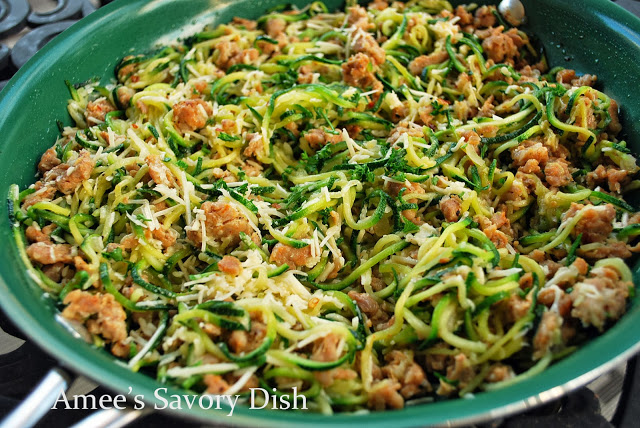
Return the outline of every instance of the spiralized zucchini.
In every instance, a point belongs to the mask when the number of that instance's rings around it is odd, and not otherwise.
[[[238,19],[151,52],[127,56],[115,68],[116,81],[71,84],[68,108],[74,126],[60,126],[60,137],[39,163],[40,181],[21,192],[13,185],[9,197],[14,233],[22,257],[33,280],[61,302],[63,317],[81,322],[96,345],[105,347],[132,368],[196,393],[246,393],[251,387],[275,388],[283,395],[295,388],[307,398],[309,410],[323,413],[402,407],[408,402],[496,389],[535,375],[620,317],[634,288],[626,262],[636,248],[640,217],[621,195],[638,187],[636,160],[618,136],[617,103],[594,87],[595,77],[557,68],[548,72],[545,58],[524,32],[508,26],[494,7],[461,6],[454,10],[447,1],[422,0],[391,4],[379,0],[365,8],[356,5],[334,13],[317,1],[302,10],[282,8],[253,21]]]

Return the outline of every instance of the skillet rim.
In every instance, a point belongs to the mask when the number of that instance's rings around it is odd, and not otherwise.
[[[246,408],[236,408],[235,417],[222,422],[258,426],[347,426],[356,422],[382,427],[392,423],[397,426],[413,426],[431,424],[454,426],[484,421],[531,408],[556,398],[586,383],[627,359],[640,350],[640,337],[636,333],[635,343],[629,338],[622,337],[621,343],[610,343],[609,349],[602,349],[615,338],[622,335],[625,328],[633,328],[633,318],[640,318],[640,303],[635,302],[633,308],[606,333],[590,341],[575,354],[555,364],[535,377],[501,390],[478,394],[473,400],[457,399],[409,407],[402,410],[371,413],[367,415],[340,414],[329,416],[284,412],[256,412]],[[134,392],[144,392],[146,402],[151,405],[159,401],[153,399],[152,387],[164,386],[147,376],[131,372],[121,363],[113,363],[115,359],[98,350],[78,345],[77,339],[66,332],[48,331],[25,306],[25,302],[20,301],[4,280],[5,270],[13,270],[13,266],[3,264],[0,269],[0,306],[15,324],[42,348],[71,369],[98,381],[111,390],[126,393],[128,385],[135,386]],[[63,52],[74,40],[81,39],[82,35],[108,22],[110,14],[122,15],[149,4],[146,0],[117,0],[93,13],[51,41],[20,69],[0,94],[0,111],[12,112],[11,97],[28,92],[31,73],[53,67],[57,62],[45,63],[57,52]],[[573,2],[575,7],[583,6],[591,10],[588,18],[610,18],[624,25],[633,32],[624,36],[629,40],[640,40],[640,20],[616,4],[594,0],[578,0]],[[227,409],[215,412],[196,409],[192,410],[169,410],[175,414],[207,422],[216,421],[216,416],[226,415]],[[563,371],[571,362],[588,368],[574,370],[582,374],[568,378]],[[639,284],[639,265],[633,268],[635,284]],[[4,218],[1,224],[9,224],[6,220],[6,205],[0,213]],[[26,302],[27,306],[43,305],[39,302]],[[180,393],[177,388],[169,388],[168,393]],[[224,1],[211,1],[211,5],[229,3]],[[602,351],[599,355],[588,361],[595,351]],[[4,120],[0,127],[8,126]]]

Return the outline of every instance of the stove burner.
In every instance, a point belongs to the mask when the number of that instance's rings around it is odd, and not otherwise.
[[[10,55],[11,50],[5,45],[1,43],[0,48],[0,71],[9,65]]]
[[[26,0],[0,0],[0,38],[2,38],[17,33],[25,27],[28,14],[30,10],[30,6]]]
[[[0,78],[8,79],[33,56],[36,52],[57,35],[81,18],[88,15],[96,10],[96,5],[101,6],[112,0],[57,0],[57,5],[53,10],[42,12],[32,11],[29,2],[25,0],[0,0],[0,40],[10,38],[0,45]],[[16,33],[19,37],[25,28],[30,30],[16,40]],[[6,84],[8,80],[1,80],[0,89]],[[35,3],[43,0],[30,0]]]
[[[86,0],[82,2],[82,15],[83,17],[88,15],[93,12],[97,9],[95,5],[89,1]],[[106,3],[109,1],[105,1],[102,3]]]
[[[52,39],[77,21],[70,20],[61,21],[41,26],[30,32],[19,40],[15,45],[11,53],[11,59],[13,63],[17,68],[21,68],[36,52]]]
[[[74,19],[79,19],[82,14],[82,10],[85,0],[57,0],[57,7],[51,11],[42,13],[32,12],[28,18],[28,23],[32,25],[39,25],[48,24],[63,20]]]

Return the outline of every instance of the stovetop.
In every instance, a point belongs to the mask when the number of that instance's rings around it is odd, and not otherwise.
[[[640,417],[640,355],[601,376],[587,386],[538,408],[507,418],[492,421],[478,426],[485,428],[531,428],[543,426],[548,428],[591,427],[636,427]],[[0,0],[0,90],[15,72],[46,43],[79,19],[91,13],[112,0],[22,0]],[[33,343],[25,340],[21,333],[0,312],[0,419],[15,407],[50,369],[57,366],[56,361],[43,352]],[[90,415],[92,410],[59,410],[49,412],[37,426],[51,428],[68,427]],[[184,421],[163,413],[153,413],[128,425],[133,428],[176,425],[187,428],[198,427],[204,425]],[[84,394],[99,397],[111,392],[85,378],[78,377],[66,395]],[[618,4],[640,17],[640,0],[616,0]]]

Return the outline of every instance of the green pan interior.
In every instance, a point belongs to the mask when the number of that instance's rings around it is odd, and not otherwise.
[[[63,80],[79,82],[98,75],[106,81],[112,78],[114,64],[123,56],[197,31],[205,24],[225,22],[235,16],[255,18],[283,0],[152,0],[118,0],[94,13],[66,31],[43,49],[17,73],[0,95],[0,193],[6,196],[10,183],[17,183],[22,187],[33,182],[38,158],[54,141],[57,135],[56,118],[65,118],[69,122],[66,111],[67,91]],[[631,355],[640,339],[640,308],[634,303],[628,313],[609,331],[536,377],[496,392],[479,393],[472,399],[458,399],[410,407],[403,410],[369,414],[324,416],[286,411],[262,411],[236,407],[233,418],[226,418],[227,411],[181,410],[184,416],[236,424],[260,426],[365,424],[369,426],[413,426],[471,421],[480,417],[495,417],[557,396],[564,391],[592,378],[604,364],[608,367]],[[593,0],[554,1],[550,0],[525,0],[530,29],[538,35],[552,65],[560,65],[599,75],[600,87],[622,104],[622,117],[628,140],[635,152],[640,153],[640,98],[635,93],[640,86],[640,21],[609,1]],[[56,308],[28,277],[19,258],[10,232],[6,204],[2,204],[0,217],[0,305],[15,323],[44,349],[68,367],[91,378],[112,389],[128,395],[142,394],[150,405],[160,402],[154,397],[154,390],[162,385],[149,377],[131,372],[106,352],[94,348],[75,338],[55,320]],[[340,5],[337,1],[328,1],[330,9]],[[639,279],[637,265],[634,278]]]

